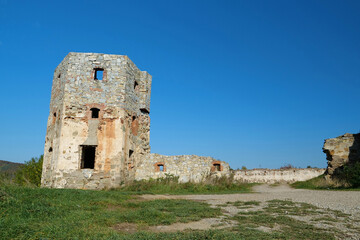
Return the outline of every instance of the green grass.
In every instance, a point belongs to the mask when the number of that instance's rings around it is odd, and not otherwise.
[[[232,205],[240,209],[242,209],[251,208],[255,206],[259,206],[261,202],[257,201],[236,201],[234,202],[227,202],[227,204]]]
[[[158,233],[150,231],[150,226],[167,225],[179,222],[191,222],[206,218],[220,217],[222,213],[220,208],[211,208],[207,203],[185,200],[171,200],[165,199],[145,201],[132,193],[119,190],[94,191],[86,190],[33,188],[4,184],[0,186],[0,239],[137,239],[217,239],[221,240],[234,239],[334,239],[334,235],[343,237],[345,236],[332,230],[326,230],[315,227],[312,222],[308,223],[293,218],[290,216],[309,216],[314,220],[325,223],[338,222],[351,223],[347,220],[349,215],[336,211],[327,209],[321,212],[314,206],[304,203],[297,203],[287,200],[272,200],[262,204],[256,201],[249,201],[245,202],[239,201],[223,205],[233,205],[239,207],[260,208],[256,211],[243,210],[230,219],[237,221],[237,225],[224,230],[188,231],[169,233]],[[133,233],[122,231],[121,224],[131,224],[136,227],[137,232]],[[353,231],[357,230],[359,226],[353,225]],[[264,232],[264,228],[269,230]]]
[[[234,183],[231,177],[224,177],[212,179],[208,179],[204,182],[200,183],[178,183],[178,178],[170,175],[165,178],[136,181],[122,188],[116,190],[123,191],[128,191],[139,194],[219,194],[242,193],[247,193],[251,192],[252,187],[257,184],[245,183]]]
[[[267,207],[264,208],[265,211],[269,213],[275,213],[285,215],[304,216],[314,214],[318,214],[318,208],[310,204],[304,203],[297,203],[287,200],[269,200],[268,203]]]
[[[245,212],[240,212],[234,217],[232,219],[237,221],[239,225],[233,230],[241,232],[241,237],[245,237],[247,239],[335,239],[336,231],[330,231],[318,228],[309,223],[295,219],[290,216],[316,216],[316,220],[323,220],[331,221],[332,217],[326,218],[318,208],[312,205],[305,203],[298,203],[287,200],[271,200],[266,202],[267,205],[262,208],[262,210]],[[262,231],[259,229],[265,229],[268,231]]]
[[[206,203],[184,200],[164,200],[142,201],[135,199],[128,193],[116,191],[100,191],[61,189],[49,189],[22,187],[11,185],[4,185],[0,187],[0,239],[37,239],[41,238],[52,239],[106,239],[117,238],[121,235],[113,229],[114,225],[125,222],[138,224],[143,226],[162,225],[166,225],[178,222],[186,222],[198,220],[202,218],[215,217],[221,215],[220,209],[216,208],[211,208]]]
[[[294,219],[286,216],[275,216],[268,213],[259,213],[248,215],[242,215],[241,213],[232,219],[239,221],[239,225],[235,229],[240,232],[241,236],[247,239],[328,239],[335,239],[333,235],[329,233],[322,229],[317,228],[312,225]],[[258,230],[259,227],[267,227],[270,232],[266,232]]]
[[[324,180],[324,175],[321,175],[319,176],[306,181],[299,181],[292,184],[290,185],[294,188],[301,189],[320,190],[339,190],[356,191],[360,191],[360,188],[342,187],[340,183],[338,186],[327,183],[325,179]]]

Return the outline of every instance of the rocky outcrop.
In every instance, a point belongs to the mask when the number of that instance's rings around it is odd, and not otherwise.
[[[347,133],[343,135],[335,138],[326,139],[323,147],[323,152],[327,155],[328,165],[325,173],[326,179],[330,180],[339,173],[346,164],[351,164],[355,162],[360,161],[360,134],[351,134]]]

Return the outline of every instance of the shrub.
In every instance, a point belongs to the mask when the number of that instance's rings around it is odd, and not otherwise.
[[[360,187],[360,162],[355,162],[357,163],[349,164],[345,165],[341,173],[341,178],[351,185],[351,187],[357,188]]]
[[[37,186],[40,186],[41,182],[42,167],[43,161],[43,155],[42,155],[38,158],[33,158],[29,161],[25,162],[26,163],[22,166],[20,168],[16,173],[15,178],[15,182],[21,185],[25,185],[29,184]]]
[[[320,175],[320,176],[304,181],[299,181],[291,184],[292,187],[302,189],[324,189],[335,188],[335,187],[328,183],[325,178],[324,175]]]
[[[242,166],[241,169],[242,170],[247,170],[247,167],[246,166]]]
[[[290,164],[287,164],[285,165],[281,167],[280,166],[280,170],[286,170],[290,169],[295,168],[294,166]]]

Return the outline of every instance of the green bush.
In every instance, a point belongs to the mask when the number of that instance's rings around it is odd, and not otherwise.
[[[22,166],[20,168],[16,173],[15,178],[15,182],[21,185],[26,185],[30,184],[31,185],[40,186],[41,182],[42,167],[43,161],[43,155],[42,155],[38,158],[33,158],[29,161],[25,162],[26,163]]]
[[[351,185],[351,187],[356,188],[360,187],[360,162],[355,162],[357,163],[349,164],[345,165],[341,174],[341,178]]]

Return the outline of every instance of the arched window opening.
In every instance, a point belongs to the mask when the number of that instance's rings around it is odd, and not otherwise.
[[[91,111],[91,117],[94,118],[99,118],[99,115],[100,109],[96,108],[92,108],[90,109]]]

